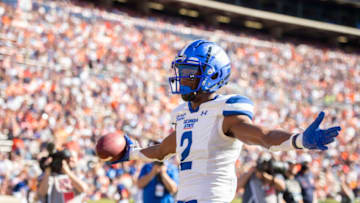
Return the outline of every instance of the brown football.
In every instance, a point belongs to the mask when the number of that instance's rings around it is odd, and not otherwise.
[[[99,158],[108,161],[114,161],[122,157],[125,152],[126,142],[124,136],[118,133],[109,133],[99,138],[96,144],[96,153]]]

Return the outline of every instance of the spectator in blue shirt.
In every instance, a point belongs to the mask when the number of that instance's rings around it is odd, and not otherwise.
[[[151,163],[145,164],[141,170],[138,181],[138,187],[143,190],[143,203],[175,203],[174,195],[177,191],[178,177],[178,170],[176,166],[170,163],[166,162],[165,163],[161,162],[153,162]]]

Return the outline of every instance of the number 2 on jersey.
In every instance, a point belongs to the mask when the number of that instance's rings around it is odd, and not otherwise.
[[[190,152],[190,150],[192,143],[192,131],[187,131],[182,134],[180,146],[182,147],[184,145],[184,141],[187,140],[187,145],[185,149],[181,154],[181,159],[180,168],[181,172],[183,170],[190,170],[192,166],[192,162],[191,161],[185,162],[183,162],[188,156]]]

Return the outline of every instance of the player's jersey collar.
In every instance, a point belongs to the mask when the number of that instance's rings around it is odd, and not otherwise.
[[[201,105],[206,103],[212,101],[216,100],[219,96],[220,95],[216,95],[214,98],[201,104],[200,105],[198,108],[194,109],[193,109],[190,101],[188,102],[188,106],[190,113],[195,113],[199,111],[200,107]]]

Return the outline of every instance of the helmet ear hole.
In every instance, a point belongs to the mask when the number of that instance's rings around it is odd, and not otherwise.
[[[217,72],[216,75],[215,73],[212,77],[211,75],[211,79],[213,79],[213,80],[217,78],[219,75]]]

